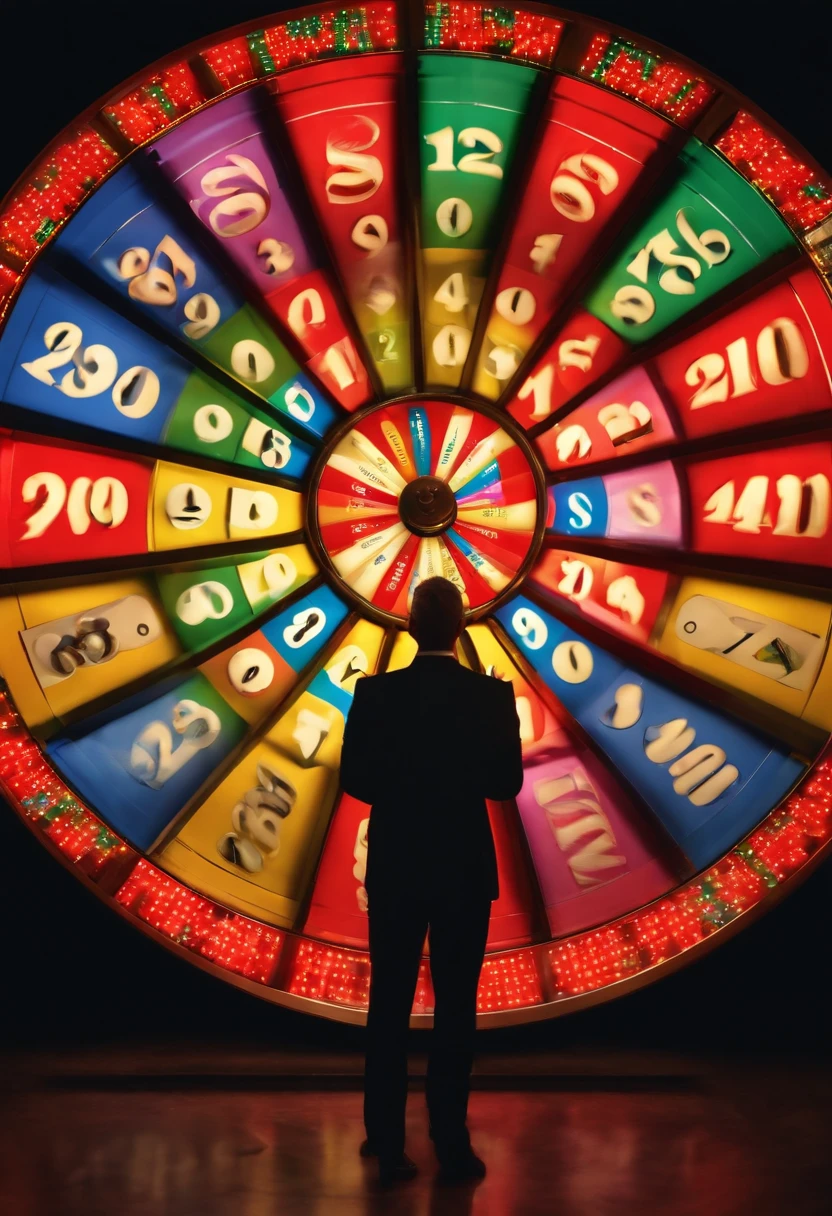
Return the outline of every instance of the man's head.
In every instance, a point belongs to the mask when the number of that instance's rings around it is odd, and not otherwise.
[[[413,596],[408,631],[417,642],[421,650],[451,650],[462,631],[464,615],[464,606],[461,593],[453,583],[441,577],[432,577],[418,584]]]

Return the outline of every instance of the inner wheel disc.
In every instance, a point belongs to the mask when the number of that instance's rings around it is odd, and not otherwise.
[[[416,479],[404,488],[399,501],[399,511],[402,521],[411,532],[420,536],[433,536],[445,531],[456,521],[457,511],[457,504],[453,494],[445,483],[433,476],[425,476]]]
[[[309,504],[311,533],[318,538],[321,559],[348,592],[380,619],[406,620],[415,586],[425,578],[441,574],[460,588],[469,617],[491,608],[518,583],[538,549],[545,522],[540,471],[522,434],[504,414],[498,417],[489,409],[438,400],[410,400],[372,408],[351,419],[348,429],[337,432],[321,460]]]

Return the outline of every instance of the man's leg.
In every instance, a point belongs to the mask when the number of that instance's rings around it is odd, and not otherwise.
[[[407,1087],[407,1043],[408,1027],[427,927],[427,907],[420,897],[406,891],[374,890],[368,906],[371,973],[365,1065],[364,1119],[368,1140],[381,1157],[396,1158],[404,1152]]]
[[[435,1011],[426,1082],[426,1093],[432,1136],[440,1159],[464,1152],[470,1144],[466,1124],[476,1022],[476,997],[485,948],[492,901],[481,894],[458,894],[438,897],[430,909],[430,961],[435,997]]]

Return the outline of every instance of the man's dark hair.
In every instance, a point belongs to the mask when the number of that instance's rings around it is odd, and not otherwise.
[[[418,584],[413,596],[408,630],[422,650],[451,650],[460,633],[464,614],[464,603],[459,589],[447,579],[438,576],[429,578]]]

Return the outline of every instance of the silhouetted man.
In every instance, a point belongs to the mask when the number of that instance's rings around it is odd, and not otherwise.
[[[486,1166],[472,1151],[466,1121],[475,1028],[476,994],[485,948],[491,903],[499,894],[495,851],[485,800],[514,798],[523,784],[518,718],[511,684],[469,670],[456,661],[453,648],[463,628],[463,602],[457,587],[443,578],[429,578],[416,587],[408,629],[420,647],[412,665],[402,670],[358,680],[345,731],[341,768],[342,785],[348,794],[371,805],[365,885],[368,898],[371,980],[366,1050],[364,1116],[367,1137],[361,1155],[378,1155],[382,1182],[413,1177],[417,1166],[404,1154],[408,1025],[425,937],[428,929],[435,1012],[426,1083],[430,1130],[444,1178],[482,1178]]]

